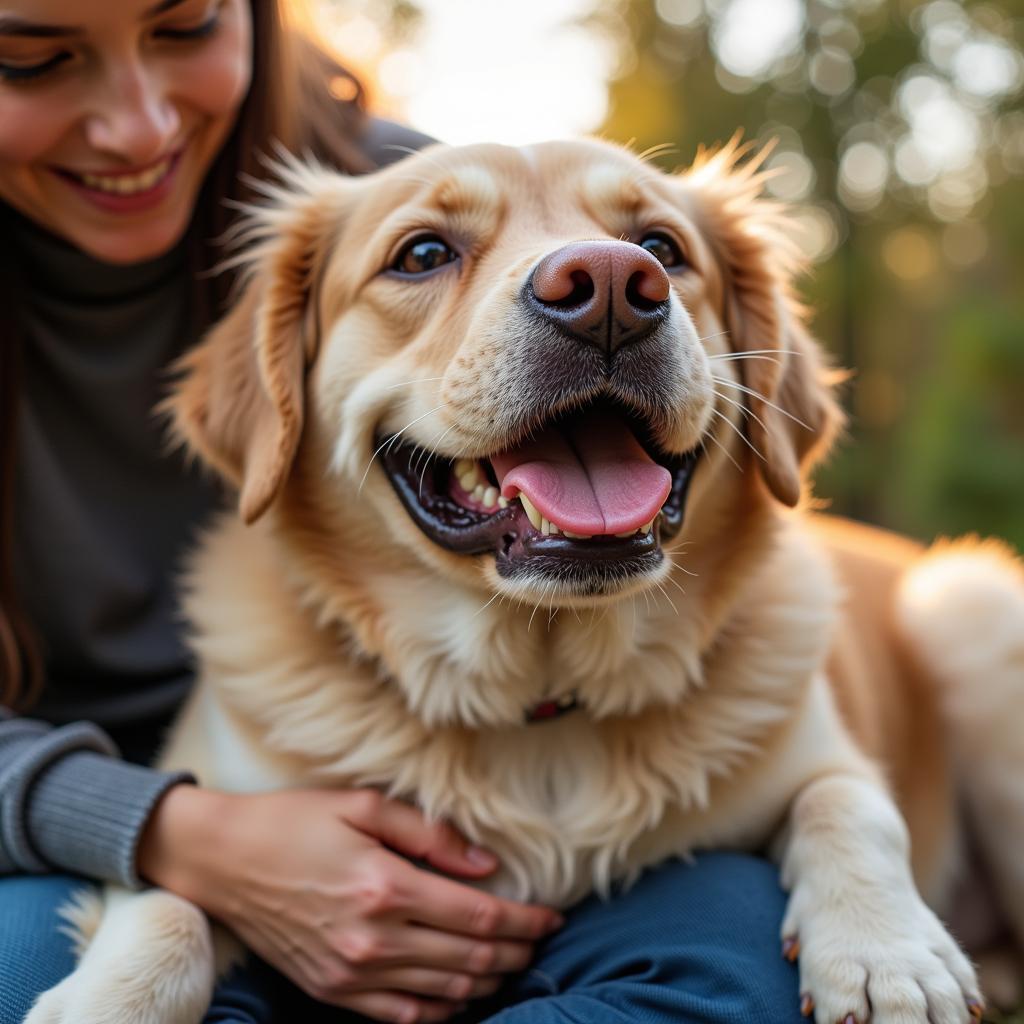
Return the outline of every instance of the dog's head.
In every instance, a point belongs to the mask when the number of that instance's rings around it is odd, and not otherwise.
[[[739,165],[735,146],[705,157],[685,174],[670,177],[611,144],[580,141],[514,149],[495,146],[434,147],[375,175],[355,179],[289,161],[242,233],[246,282],[237,306],[188,357],[171,406],[179,436],[239,488],[242,517],[257,520],[300,478],[330,496],[323,504],[362,539],[503,595],[556,604],[586,603],[656,585],[667,571],[665,557],[708,490],[757,475],[777,502],[796,505],[809,462],[827,443],[839,418],[790,291],[795,257],[752,164]]]

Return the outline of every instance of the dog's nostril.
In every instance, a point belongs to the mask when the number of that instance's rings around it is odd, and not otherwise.
[[[594,280],[586,270],[576,269],[567,273],[563,272],[540,281],[535,277],[533,283],[533,291],[536,298],[545,305],[560,308],[571,308],[585,304],[594,296],[596,290]]]
[[[575,270],[570,275],[572,290],[562,299],[555,304],[569,307],[583,304],[591,299],[595,293],[595,287],[592,277],[584,270]]]
[[[625,290],[625,297],[630,306],[644,312],[650,312],[655,310],[663,304],[668,298],[668,288],[662,290],[659,286],[660,282],[652,281],[649,274],[644,270],[640,270],[631,275],[627,282]]]

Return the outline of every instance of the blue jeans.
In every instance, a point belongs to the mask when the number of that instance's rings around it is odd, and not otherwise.
[[[785,903],[773,868],[763,860],[739,854],[702,854],[692,866],[674,861],[648,873],[626,893],[606,902],[590,898],[568,912],[566,926],[538,948],[533,967],[507,985],[495,1002],[475,1007],[458,1024],[707,1024],[800,1024],[797,971],[780,956],[779,928]],[[58,982],[74,965],[68,941],[57,932],[54,910],[82,881],[63,876],[0,878],[0,1024],[19,1024],[36,995]],[[365,1024],[364,1018],[313,1004],[265,965],[254,963],[229,975],[219,986],[204,1024],[285,1024],[297,1020],[337,1024]]]

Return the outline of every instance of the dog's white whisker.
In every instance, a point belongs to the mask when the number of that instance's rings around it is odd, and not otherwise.
[[[433,382],[439,381],[444,379],[443,376],[436,376],[401,382],[389,385],[384,390],[390,390],[422,383]]]
[[[361,493],[362,488],[366,480],[372,466],[373,462],[383,449],[394,445],[402,434],[412,426],[443,408],[443,402],[411,421],[398,431],[392,435],[381,444],[371,456],[363,475],[357,488],[357,494]]]
[[[678,610],[664,586],[662,582],[658,581],[654,584],[656,588],[662,596],[664,596],[667,602],[677,616],[679,614]]]
[[[710,433],[706,435],[708,439],[714,442],[739,472],[743,474],[743,469],[726,447],[722,444],[714,433]],[[729,422],[723,415],[716,410],[712,410],[713,414],[717,413]]]
[[[527,627],[527,632],[530,632],[532,629],[532,623],[537,612],[541,606],[539,603],[534,605],[533,611],[530,616]]]
[[[761,400],[768,406],[794,422],[805,429],[810,431],[812,428],[804,422],[776,404],[770,401],[762,394],[754,389],[742,384],[712,375],[712,380],[717,383],[732,387]],[[717,392],[720,397],[724,397]]]
[[[715,390],[714,393],[716,397],[740,410],[753,419],[768,433],[768,428],[762,419],[746,406],[741,403],[726,396]],[[742,432],[737,431],[757,454],[765,461],[764,457],[753,445]],[[734,423],[726,417],[724,417],[736,430]]]
[[[692,571],[686,568],[670,555],[669,560],[673,568],[678,570],[693,578],[699,578],[699,574]],[[669,578],[672,578],[670,574]]]
[[[720,417],[729,427],[758,458],[767,464],[767,459],[746,436],[741,429],[728,418],[725,414],[715,408],[712,413]]]
[[[422,490],[426,470],[429,465],[429,458],[424,458],[422,467],[419,476],[418,495],[422,501]],[[456,428],[457,424],[452,423],[436,440],[432,440],[431,447],[439,447],[450,432]]]
[[[499,591],[494,594],[470,619],[471,622],[484,612],[493,604],[495,600],[499,600],[499,605],[505,596]]]
[[[722,330],[696,339],[697,343],[702,343],[720,337],[727,336],[731,333],[727,330]],[[724,355],[712,355],[707,357],[710,359],[722,359]]]
[[[762,355],[787,355],[804,356],[807,354],[799,350],[776,349],[763,349],[761,350],[745,350],[737,352],[731,352],[714,355],[708,357],[709,360],[720,360],[724,361],[733,360],[740,360]]]

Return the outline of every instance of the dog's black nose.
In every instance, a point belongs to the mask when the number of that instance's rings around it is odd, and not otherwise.
[[[646,249],[627,241],[577,241],[550,253],[534,268],[526,290],[526,297],[535,310],[575,339],[603,349],[610,355],[623,345],[643,338],[664,320],[669,310],[670,282],[663,265]]]

